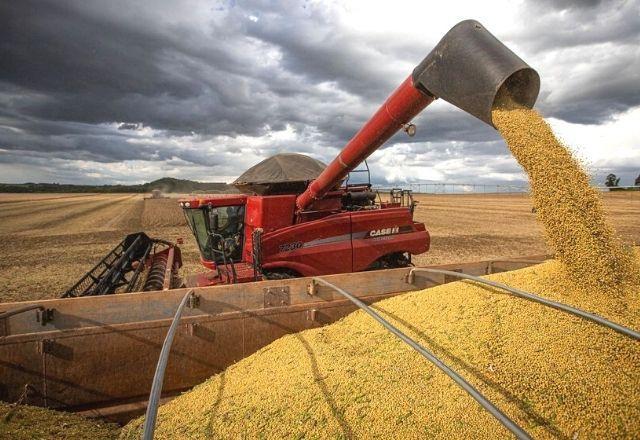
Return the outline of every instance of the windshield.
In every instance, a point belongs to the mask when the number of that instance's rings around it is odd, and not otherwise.
[[[212,207],[205,207],[194,209],[183,209],[199,247],[202,256],[205,260],[223,263],[226,256],[228,263],[231,259],[235,262],[241,260],[243,239],[244,213],[244,205],[238,206]]]

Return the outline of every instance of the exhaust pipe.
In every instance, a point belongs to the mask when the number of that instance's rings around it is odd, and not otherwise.
[[[492,126],[491,112],[495,104],[508,97],[517,104],[529,108],[533,106],[539,93],[540,81],[537,73],[475,20],[466,20],[453,27],[401,85],[397,88],[328,166],[307,188],[296,200],[297,211],[303,211],[337,185],[354,169],[402,127],[411,135],[414,130],[406,124],[437,98],[441,98],[469,113]]]

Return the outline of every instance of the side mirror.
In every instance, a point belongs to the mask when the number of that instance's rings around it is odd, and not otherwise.
[[[218,229],[219,223],[218,218],[218,214],[216,210],[210,209],[208,213],[209,217],[209,225],[211,230],[213,231],[217,231]]]

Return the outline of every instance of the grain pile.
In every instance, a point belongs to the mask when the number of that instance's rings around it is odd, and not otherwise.
[[[117,438],[119,429],[117,425],[91,420],[72,414],[48,410],[43,408],[21,405],[15,406],[0,401],[0,438],[16,440],[49,439],[90,440],[104,440]]]
[[[605,290],[609,293],[615,292],[620,283],[636,281],[640,268],[634,263],[630,249],[625,247],[605,218],[603,207],[597,191],[589,185],[589,178],[579,163],[555,136],[550,127],[535,110],[518,108],[506,100],[501,108],[496,108],[492,114],[493,121],[513,154],[529,176],[532,198],[539,219],[544,226],[547,242],[556,251],[556,258],[566,265],[567,273],[573,280],[586,285],[587,290]]]
[[[509,433],[445,375],[391,335],[360,310],[332,325],[283,337],[160,408],[155,438],[510,438]],[[569,315],[467,282],[456,282],[422,291],[405,294],[378,303],[374,306],[394,324],[441,357],[536,438],[638,438],[640,434],[640,344],[618,334]],[[593,297],[558,285],[559,262],[551,261],[539,266],[487,277],[555,299],[570,302],[634,328],[640,328],[640,287],[629,287],[621,291],[616,304],[600,302]],[[124,427],[122,437],[128,439],[140,438],[141,418]]]

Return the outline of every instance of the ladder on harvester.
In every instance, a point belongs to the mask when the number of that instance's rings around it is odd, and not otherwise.
[[[75,284],[62,295],[63,298],[85,296],[102,295],[115,293],[119,288],[123,292],[129,292],[135,288],[139,275],[145,266],[145,262],[155,244],[155,240],[150,239],[146,234],[141,232],[129,235],[112,250]],[[132,272],[128,280],[125,276]]]

